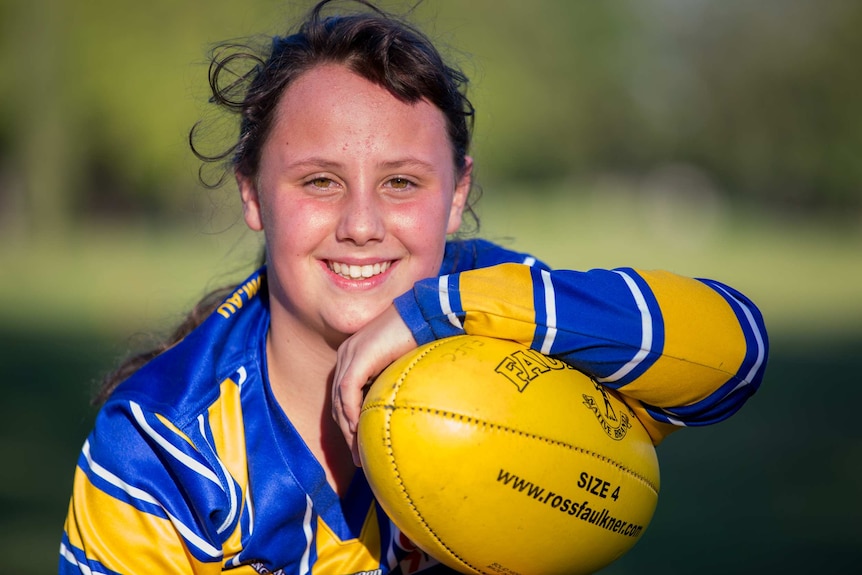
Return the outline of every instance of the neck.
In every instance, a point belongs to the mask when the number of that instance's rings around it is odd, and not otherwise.
[[[267,338],[267,362],[271,387],[281,403],[319,408],[329,400],[329,392],[336,359],[337,350],[325,342],[322,338],[308,337],[306,333],[297,333],[292,326],[284,326],[273,320]]]
[[[338,349],[320,336],[302,328],[272,321],[267,340],[267,362],[270,385],[276,400],[323,468],[330,484],[340,496],[346,492],[355,470],[349,448],[331,413],[331,383]]]

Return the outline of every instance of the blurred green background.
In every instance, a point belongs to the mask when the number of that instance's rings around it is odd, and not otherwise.
[[[761,306],[770,329],[772,352],[763,388],[737,416],[717,427],[679,432],[661,445],[662,493],[654,521],[634,550],[604,571],[604,575],[852,571],[862,548],[862,434],[853,418],[862,396],[862,161],[862,69],[862,3],[851,0],[661,0],[557,1],[426,0],[411,15],[472,78],[471,93],[478,111],[474,152],[484,196],[479,205],[483,236],[538,255],[555,266],[579,269],[625,265],[720,279],[742,290]],[[0,413],[0,572],[19,575],[53,572],[77,454],[95,414],[87,402],[96,382],[119,358],[168,330],[207,289],[238,279],[253,267],[260,240],[243,230],[233,187],[208,192],[196,182],[198,166],[186,146],[187,131],[199,118],[229,139],[231,131],[206,108],[207,47],[223,39],[281,32],[309,3],[283,1],[171,0],[0,0],[0,367],[5,378]],[[405,11],[412,3],[382,2],[384,7]]]

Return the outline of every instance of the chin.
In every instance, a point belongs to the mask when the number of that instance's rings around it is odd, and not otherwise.
[[[345,338],[357,332],[369,323],[386,308],[383,308],[376,312],[370,312],[366,314],[356,315],[349,318],[341,317],[332,322],[328,322],[328,326],[331,331],[342,334]]]

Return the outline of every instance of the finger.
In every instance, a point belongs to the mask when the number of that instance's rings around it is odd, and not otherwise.
[[[354,434],[348,442],[351,448],[351,452],[353,459],[354,465],[357,467],[362,467],[362,465],[359,453],[358,442],[358,435]]]
[[[361,408],[363,397],[363,390],[367,382],[367,378],[359,379],[354,370],[346,373],[339,385],[339,395],[341,416],[343,419],[351,434],[355,433]]]
[[[355,466],[361,467],[361,463],[358,448],[358,442],[356,434],[356,423],[352,424],[348,414],[351,403],[345,398],[345,391],[350,390],[345,385],[345,381],[350,381],[347,376],[349,361],[343,359],[340,353],[337,361],[333,383],[333,403],[332,410],[333,416],[342,432],[347,443],[350,448],[352,458]],[[350,397],[349,391],[346,395]],[[358,412],[356,416],[358,422]]]
[[[339,352],[333,382],[333,398],[332,406],[333,416],[341,429],[349,445],[355,436],[363,398],[363,391],[368,382],[368,378],[364,376],[364,372],[360,367],[362,362],[358,362],[352,353],[351,346],[345,345]]]
[[[341,353],[339,353],[333,378],[332,387],[332,416],[345,436],[349,444],[352,433],[344,411],[345,404],[343,394],[343,385],[345,366],[348,362],[343,358]]]

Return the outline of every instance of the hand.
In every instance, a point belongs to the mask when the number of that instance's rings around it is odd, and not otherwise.
[[[391,362],[418,346],[412,334],[393,305],[339,345],[332,387],[332,404],[333,416],[341,429],[350,448],[356,465],[360,467],[356,431],[365,389]]]

